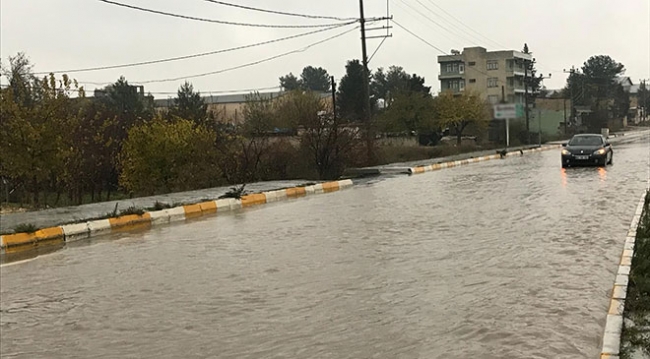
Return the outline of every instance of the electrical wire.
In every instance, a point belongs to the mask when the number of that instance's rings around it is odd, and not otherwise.
[[[498,42],[493,40],[470,27],[440,6],[440,5],[436,4],[434,0],[427,0],[427,1],[447,15],[465,27],[479,36],[480,36],[492,43],[498,45],[498,46],[503,48],[507,48],[507,46],[503,45]]]
[[[438,51],[443,54],[447,54],[445,51],[434,45],[430,43],[424,39],[405,27],[396,21],[392,20],[393,23],[402,29],[418,39],[424,43]]]
[[[428,45],[429,46],[442,53],[443,55],[452,56],[443,50],[427,41],[413,32],[409,30],[405,27],[394,20],[392,20],[393,23],[421,41]],[[475,67],[466,67],[466,71],[470,69],[484,75],[489,77],[490,76],[487,72],[482,71]],[[497,83],[501,83],[502,85],[506,85],[506,83],[505,83],[497,77]]]
[[[474,45],[475,45],[479,44],[473,40],[459,35],[453,32],[446,27],[424,14],[412,5],[408,3],[403,0],[397,0],[401,3],[413,10],[413,11],[439,28],[453,36],[464,41],[468,41],[470,43]]]
[[[241,5],[229,3],[223,1],[211,0],[204,0],[204,1],[216,4],[247,10],[280,15],[298,17],[306,18],[311,19],[322,19],[342,21],[348,21],[352,20],[356,21],[356,18],[345,18],[330,16],[324,16],[304,14],[292,13],[258,8]]]
[[[302,25],[289,25],[265,24],[245,23],[211,19],[197,17],[177,14],[130,5],[109,0],[96,0],[101,2],[131,9],[146,12],[167,16],[197,21],[227,25],[231,25],[248,27],[267,28],[315,28],[330,27],[339,24],[324,24]],[[357,20],[349,22],[350,23],[357,22]]]
[[[323,29],[308,32],[262,42],[225,49],[201,53],[162,59],[138,62],[125,64],[93,67],[67,70],[61,70],[45,72],[35,72],[34,74],[36,75],[64,73],[68,74],[73,73],[97,71],[133,67],[170,62],[195,58],[235,51],[279,42],[302,37],[339,28],[350,24],[342,24]]]
[[[384,43],[388,38],[388,36],[384,37],[378,46],[373,53],[369,58],[367,62],[370,63],[374,57],[380,49]]]
[[[179,77],[155,80],[137,81],[133,81],[134,84],[145,84],[169,82],[178,81],[186,79],[203,77],[213,75],[219,74],[236,70],[253,66],[291,55],[291,54],[303,52],[313,47],[335,39],[345,35],[359,28],[359,26],[354,27],[343,32],[319,41],[310,44],[304,47],[260,60],[220,70],[198,74]],[[78,81],[81,83],[97,85],[106,85],[111,83],[105,83],[82,81]]]

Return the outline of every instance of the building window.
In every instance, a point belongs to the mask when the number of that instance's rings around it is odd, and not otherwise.
[[[489,103],[493,104],[497,104],[499,101],[499,96],[497,95],[489,95],[488,98]]]
[[[491,88],[496,87],[498,87],[498,78],[488,78],[487,85],[487,87]]]
[[[475,66],[476,64],[476,62],[472,62],[474,61],[470,62],[469,61],[468,66]]]
[[[459,67],[459,71],[462,75],[463,72],[464,74],[465,68],[464,64],[460,64]]]
[[[446,67],[446,72],[451,73],[452,71],[452,64],[447,64]]]
[[[462,91],[464,90],[465,86],[465,82],[464,80],[460,80],[459,83],[459,90]]]
[[[458,90],[459,86],[459,81],[456,80],[451,82],[451,88],[454,90]]]
[[[469,83],[476,83],[476,79],[469,79]]]
[[[498,68],[498,62],[497,60],[487,61],[487,70],[497,70]]]

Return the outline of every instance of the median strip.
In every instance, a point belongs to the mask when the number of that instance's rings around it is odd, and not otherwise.
[[[523,154],[543,151],[560,148],[562,145],[550,145],[546,146],[510,152],[497,153],[497,154],[462,160],[444,162],[412,167],[408,169],[409,174],[413,175],[436,171],[447,168],[451,168],[468,165],[468,164],[481,162],[515,156],[519,156]]]
[[[103,219],[93,220],[41,229],[31,233],[19,233],[0,236],[0,252],[5,253],[13,253],[33,250],[45,242],[71,242],[113,232],[148,228],[155,226],[192,219],[207,215],[211,215],[265,204],[317,194],[334,192],[354,186],[352,180],[347,179],[302,187],[297,187],[246,195],[240,199],[230,198],[184,205],[172,208],[153,211],[143,211],[138,214],[131,214]]]
[[[636,234],[639,230],[641,219],[645,208],[646,224],[649,222],[650,214],[646,205],[649,199],[647,193],[641,197],[627,235],[622,253],[619,261],[619,265],[610,297],[610,301],[602,343],[601,359],[608,358],[614,359],[629,357],[622,345],[625,341],[624,332],[629,330],[626,323],[630,310],[638,310],[639,307],[643,308],[641,301],[649,302],[647,298],[641,298],[642,294],[637,287],[643,283],[641,278],[650,278],[650,273],[642,272],[650,269],[648,265],[642,266],[641,262],[648,262],[647,254],[639,251],[648,251],[650,244],[650,239]],[[648,316],[650,312],[645,313],[636,313],[637,315]],[[645,288],[640,291],[649,290]]]

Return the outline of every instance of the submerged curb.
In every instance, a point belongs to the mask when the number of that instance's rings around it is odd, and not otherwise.
[[[603,338],[602,347],[600,359],[619,359],[623,324],[623,317],[627,293],[632,260],[633,256],[637,230],[644,207],[646,194],[644,193],[640,200],[628,232],[619,264],[614,285],[611,294],[610,301]]]
[[[221,213],[254,206],[317,194],[333,192],[354,186],[352,180],[348,179],[302,187],[296,187],[247,195],[237,199],[223,199],[187,205],[156,211],[146,212],[141,215],[129,215],[41,229],[33,233],[20,233],[0,236],[0,253],[14,253],[32,250],[46,242],[52,244],[76,241],[112,232],[139,229],[145,229],[155,226],[197,218],[206,215]]]
[[[408,171],[411,174],[420,174],[440,170],[442,169],[463,166],[468,164],[481,162],[503,158],[500,154],[493,154],[495,155],[484,156],[462,160],[452,161],[419,166],[409,168]],[[518,150],[506,153],[505,157],[519,156],[522,154],[538,152],[554,149],[562,147],[561,145],[549,145],[545,146],[523,150]]]

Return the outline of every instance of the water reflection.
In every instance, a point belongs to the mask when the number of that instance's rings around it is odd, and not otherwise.
[[[604,167],[600,167],[596,168],[562,168],[560,171],[560,176],[563,189],[568,186],[569,178],[573,180],[582,178],[591,177],[594,171],[597,172],[600,182],[606,182],[608,170]]]

